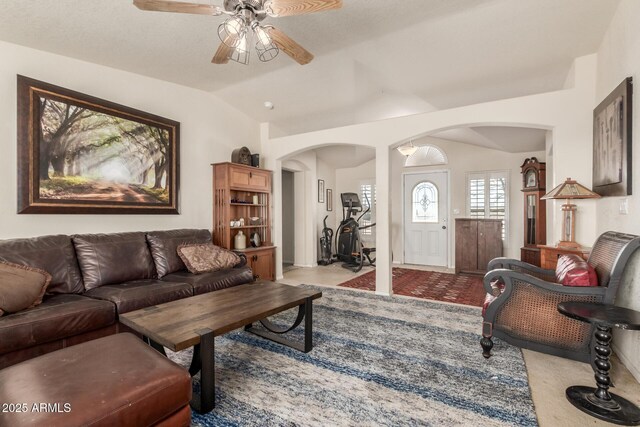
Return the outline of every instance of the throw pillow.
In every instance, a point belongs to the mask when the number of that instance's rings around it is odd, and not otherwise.
[[[198,274],[216,271],[233,267],[241,262],[241,258],[233,252],[208,243],[203,244],[189,244],[177,246],[177,252],[191,273]]]
[[[5,313],[14,313],[40,304],[52,277],[49,273],[39,269],[22,265],[5,262],[0,262],[0,317]]]
[[[574,254],[570,254],[568,255],[563,255],[559,257],[556,269],[556,278],[557,282],[565,286],[580,286],[584,287],[593,286],[598,286],[598,278],[595,269],[579,256]]]

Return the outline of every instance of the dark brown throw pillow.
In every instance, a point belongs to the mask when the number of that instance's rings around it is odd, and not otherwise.
[[[0,262],[0,317],[5,313],[12,313],[36,306],[40,304],[48,285],[50,284],[52,276],[48,273],[39,269],[22,265],[5,262]]]
[[[221,248],[210,243],[202,244],[190,244],[177,246],[177,252],[191,273],[198,274],[216,271],[224,269],[231,268],[240,263],[241,259],[238,255],[231,251]]]

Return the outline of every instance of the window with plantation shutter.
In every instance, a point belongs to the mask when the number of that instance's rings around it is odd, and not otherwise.
[[[508,218],[508,171],[492,171],[488,172],[475,172],[467,174],[467,215],[471,218],[480,218],[501,219],[503,224],[502,231],[502,237],[505,242],[507,240]]]
[[[371,181],[363,181],[360,185],[360,200],[363,207],[363,211],[370,207],[372,208],[368,213],[364,215],[360,221],[360,227],[362,227],[375,223],[376,199],[376,185]],[[374,227],[362,229],[359,233],[363,236],[371,236],[368,240],[375,239],[374,231]]]

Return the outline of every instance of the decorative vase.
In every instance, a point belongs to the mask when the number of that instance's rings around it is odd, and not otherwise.
[[[245,236],[242,230],[240,230],[236,235],[234,239],[234,245],[235,249],[246,249],[246,234]]]
[[[250,241],[252,247],[260,247],[261,243],[260,235],[256,232],[255,232],[251,234]]]
[[[259,199],[258,195],[253,195],[252,200],[253,198],[253,204],[255,205],[259,204]]]

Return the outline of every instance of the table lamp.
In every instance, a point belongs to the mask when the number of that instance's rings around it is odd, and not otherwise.
[[[566,203],[562,205],[563,218],[562,221],[562,237],[558,245],[560,247],[572,248],[576,249],[581,247],[575,241],[575,231],[576,205],[570,203],[570,199],[584,199],[601,198],[599,194],[595,193],[571,178],[567,178],[564,182],[554,188],[540,199],[566,199]]]

